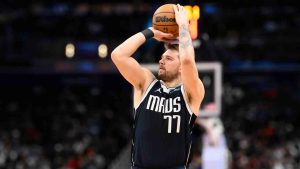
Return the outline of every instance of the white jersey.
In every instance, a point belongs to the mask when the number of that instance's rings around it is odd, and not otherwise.
[[[206,133],[203,135],[202,140],[203,145],[202,154],[202,168],[205,169],[228,169],[229,157],[229,151],[227,147],[226,138],[225,138],[223,125],[221,121],[218,117],[211,117],[206,119],[202,119],[202,124],[206,129]]]
[[[228,167],[228,162],[229,154],[228,149],[226,143],[226,139],[223,133],[218,139],[218,144],[212,145],[207,134],[206,133],[203,137],[203,141],[202,158],[202,164],[203,169],[227,169]]]

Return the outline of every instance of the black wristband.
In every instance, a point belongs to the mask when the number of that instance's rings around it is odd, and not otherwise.
[[[141,32],[145,37],[146,39],[147,40],[153,37],[154,35],[153,31],[151,29],[148,28],[144,30]]]

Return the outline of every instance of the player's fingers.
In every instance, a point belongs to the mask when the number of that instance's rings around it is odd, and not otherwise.
[[[177,6],[173,5],[173,9],[176,15],[177,12],[178,14],[178,10]]]
[[[182,5],[182,9],[184,13],[187,13],[187,11]]]
[[[177,4],[178,11],[182,11],[181,10],[180,4]]]
[[[168,38],[172,38],[173,36],[173,34],[169,33],[160,32],[162,33],[160,35],[163,37]]]
[[[184,7],[182,5],[178,5],[180,6],[180,10],[183,11],[185,11]]]
[[[160,37],[164,37],[169,38],[173,37],[173,34],[169,33],[166,33],[156,29],[152,28],[149,28],[154,31],[155,36]]]

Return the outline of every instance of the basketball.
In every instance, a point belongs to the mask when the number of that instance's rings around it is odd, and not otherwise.
[[[178,25],[176,22],[175,13],[173,7],[174,5],[176,8],[176,5],[172,4],[167,4],[160,6],[155,12],[153,15],[152,22],[153,28],[161,31],[166,33],[170,33],[174,35],[174,37],[178,37]]]

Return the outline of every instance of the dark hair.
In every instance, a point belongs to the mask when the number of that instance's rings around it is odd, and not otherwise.
[[[164,44],[165,50],[171,49],[169,50],[175,50],[179,51],[179,44],[174,44],[166,43]]]

